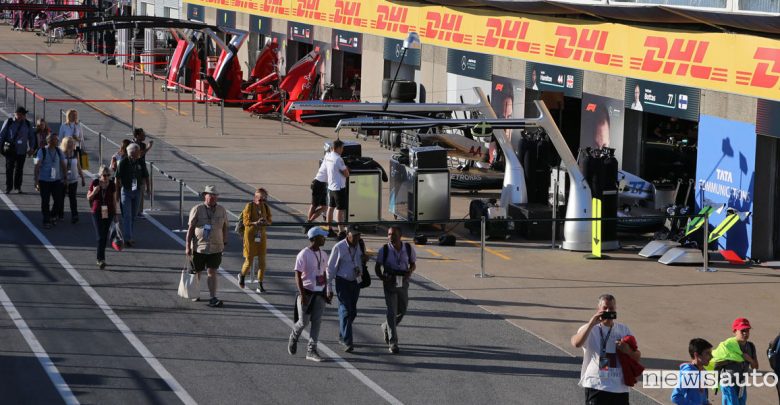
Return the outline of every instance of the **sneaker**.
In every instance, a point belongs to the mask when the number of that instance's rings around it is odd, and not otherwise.
[[[393,354],[398,354],[400,350],[399,351],[399,347],[395,344],[394,344],[389,347],[389,352]]]
[[[288,353],[291,355],[295,355],[297,351],[297,340],[295,339],[293,334],[292,333],[289,337],[288,342]]]
[[[21,189],[17,189],[17,193],[20,194],[24,194],[24,193]]]
[[[262,282],[258,282],[258,287],[256,288],[256,292],[259,293],[265,293],[266,291],[263,286],[263,284]]]
[[[240,288],[243,289],[245,288],[245,276],[242,274],[238,274],[238,283]]]
[[[196,298],[191,298],[191,301],[194,302],[199,302],[200,300],[200,298],[198,297],[194,297]]]
[[[101,270],[105,268],[106,266],[106,262],[103,260],[98,260],[97,263],[97,265]]]
[[[222,307],[223,305],[223,301],[220,300],[216,297],[212,297],[209,302],[208,305],[210,307]]]
[[[316,349],[312,349],[308,351],[306,356],[306,360],[308,360],[316,362],[322,362],[323,360],[318,353]]]
[[[385,343],[388,344],[389,344],[389,334],[387,329],[384,324],[380,325],[380,326],[382,330]]]
[[[344,352],[348,353],[352,353],[354,349],[354,346],[352,345],[345,345]]]

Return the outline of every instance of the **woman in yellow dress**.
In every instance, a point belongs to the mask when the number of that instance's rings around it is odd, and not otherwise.
[[[265,292],[263,285],[263,279],[266,268],[266,258],[267,238],[266,227],[272,223],[272,216],[270,208],[266,202],[268,195],[267,191],[263,188],[258,188],[254,195],[253,201],[247,204],[242,213],[244,227],[243,246],[243,253],[245,260],[239,277],[239,287],[245,288],[245,277],[249,272],[254,258],[258,256],[258,285],[256,290],[259,294]]]

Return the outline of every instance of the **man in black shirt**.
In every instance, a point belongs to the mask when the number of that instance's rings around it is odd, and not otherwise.
[[[117,190],[121,190],[116,199],[121,202],[121,209],[125,241],[125,245],[129,247],[133,246],[135,242],[133,228],[136,215],[140,206],[141,188],[145,184],[146,192],[149,193],[149,183],[145,181],[149,176],[146,166],[141,158],[140,147],[136,144],[132,143],[127,146],[128,157],[122,159],[117,168],[116,175],[116,184]]]

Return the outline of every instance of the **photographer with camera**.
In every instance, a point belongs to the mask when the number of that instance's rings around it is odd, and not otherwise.
[[[615,297],[609,294],[602,294],[598,300],[597,311],[587,324],[581,326],[571,338],[571,342],[574,347],[583,349],[584,353],[579,385],[586,389],[586,405],[621,404],[629,404],[629,387],[626,383],[624,374],[627,365],[619,357],[619,353],[626,355],[625,359],[635,362],[639,361],[641,357],[641,352],[632,348],[630,344],[626,342],[626,337],[633,337],[629,328],[624,324],[617,322],[616,301]]]

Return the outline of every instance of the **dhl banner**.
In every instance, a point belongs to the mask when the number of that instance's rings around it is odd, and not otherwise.
[[[382,0],[182,0],[186,3],[242,12],[398,39],[404,39],[409,31],[419,32],[423,44],[465,50],[660,82],[715,90],[780,101],[780,41],[749,35],[720,33],[705,33],[647,29],[611,23],[593,23],[540,16],[508,15],[499,11],[450,8],[440,6]]]

